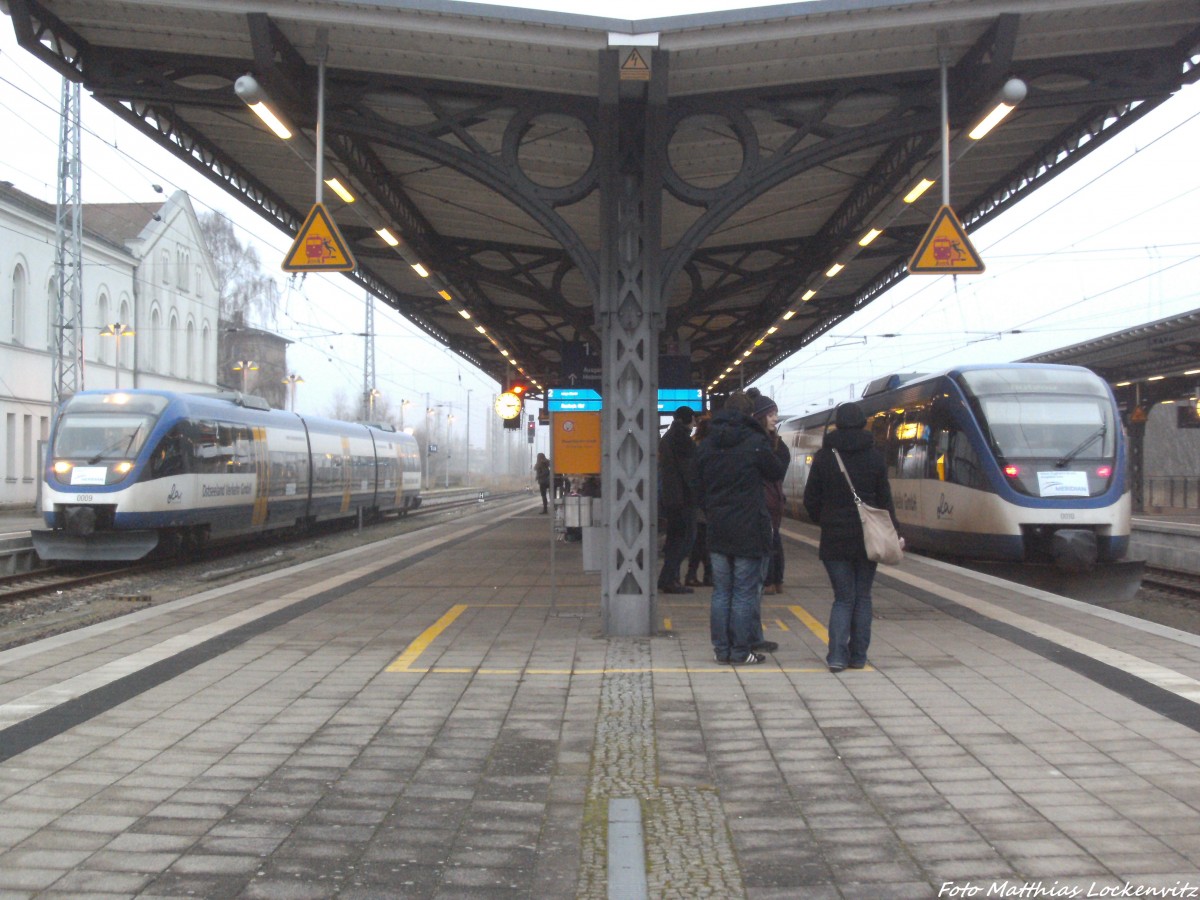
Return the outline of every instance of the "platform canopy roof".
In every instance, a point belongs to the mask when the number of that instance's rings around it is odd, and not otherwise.
[[[18,40],[48,64],[81,81],[97,99],[201,169],[273,224],[295,234],[313,205],[319,58],[325,56],[324,175],[339,178],[359,199],[349,206],[325,189],[326,204],[359,267],[352,277],[483,371],[501,380],[518,369],[545,387],[559,382],[564,342],[594,341],[602,226],[598,148],[604,60],[619,59],[621,103],[642,111],[649,154],[661,169],[662,335],[689,354],[696,387],[752,380],[906,277],[906,266],[941,202],[939,57],[947,61],[952,148],[951,205],[968,231],[992,218],[1197,78],[1200,4],[1193,0],[817,0],[755,9],[633,21],[434,0],[261,0],[7,0]],[[269,133],[233,88],[246,73],[300,133],[288,143]],[[1028,91],[1009,118],[979,142],[964,135],[1013,77]],[[644,75],[656,67],[664,92],[646,101]],[[900,200],[925,175],[936,184],[914,203]],[[873,227],[883,232],[865,248],[856,243]],[[376,232],[384,226],[400,241],[392,248]]]

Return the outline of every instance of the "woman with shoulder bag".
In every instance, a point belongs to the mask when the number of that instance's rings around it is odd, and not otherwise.
[[[821,450],[815,455],[806,485],[803,501],[809,516],[821,529],[819,556],[829,576],[835,594],[830,615],[827,662],[830,672],[838,673],[848,667],[859,669],[866,667],[871,633],[872,606],[871,591],[877,564],[868,558],[856,497],[864,503],[889,511],[894,527],[897,523],[884,456],[875,448],[872,435],[865,430],[866,418],[860,406],[853,402],[840,405],[835,412],[834,429],[826,434]]]

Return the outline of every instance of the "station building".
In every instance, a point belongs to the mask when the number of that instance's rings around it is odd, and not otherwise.
[[[213,390],[217,385],[219,292],[215,268],[204,242],[196,214],[187,193],[178,190],[162,203],[83,204],[82,277],[83,318],[81,388],[153,388],[188,391]],[[41,455],[51,428],[57,300],[56,207],[21,191],[8,182],[0,182],[0,226],[6,234],[0,252],[0,416],[3,420],[1,507],[29,507],[36,503]],[[100,334],[114,323],[129,327],[135,334],[118,338]]]

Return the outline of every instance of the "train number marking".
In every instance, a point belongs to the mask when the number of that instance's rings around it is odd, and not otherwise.
[[[79,494],[74,496],[74,502],[79,503],[87,503],[94,502],[94,495],[86,494]]]

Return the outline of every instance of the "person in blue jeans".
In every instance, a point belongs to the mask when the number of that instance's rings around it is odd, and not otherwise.
[[[713,415],[708,435],[700,444],[696,468],[696,497],[708,521],[708,538],[713,580],[710,610],[710,633],[715,661],[720,664],[751,665],[764,663],[766,656],[753,650],[756,619],[765,564],[772,548],[772,529],[763,484],[782,479],[785,469],[770,445],[765,428],[753,418],[753,401],[742,392],[736,392],[726,402],[725,407]]]
[[[855,490],[863,502],[889,511],[894,525],[898,526],[884,456],[875,448],[872,435],[865,430],[866,418],[860,406],[853,402],[841,404],[834,412],[834,430],[826,432],[821,449],[815,455],[805,488],[803,502],[810,519],[820,527],[819,556],[831,581],[834,597],[829,619],[827,665],[831,672],[838,673],[847,668],[860,669],[867,665],[873,611],[871,592],[877,564],[867,558],[861,522],[850,489],[834,455],[834,450],[840,456]]]

